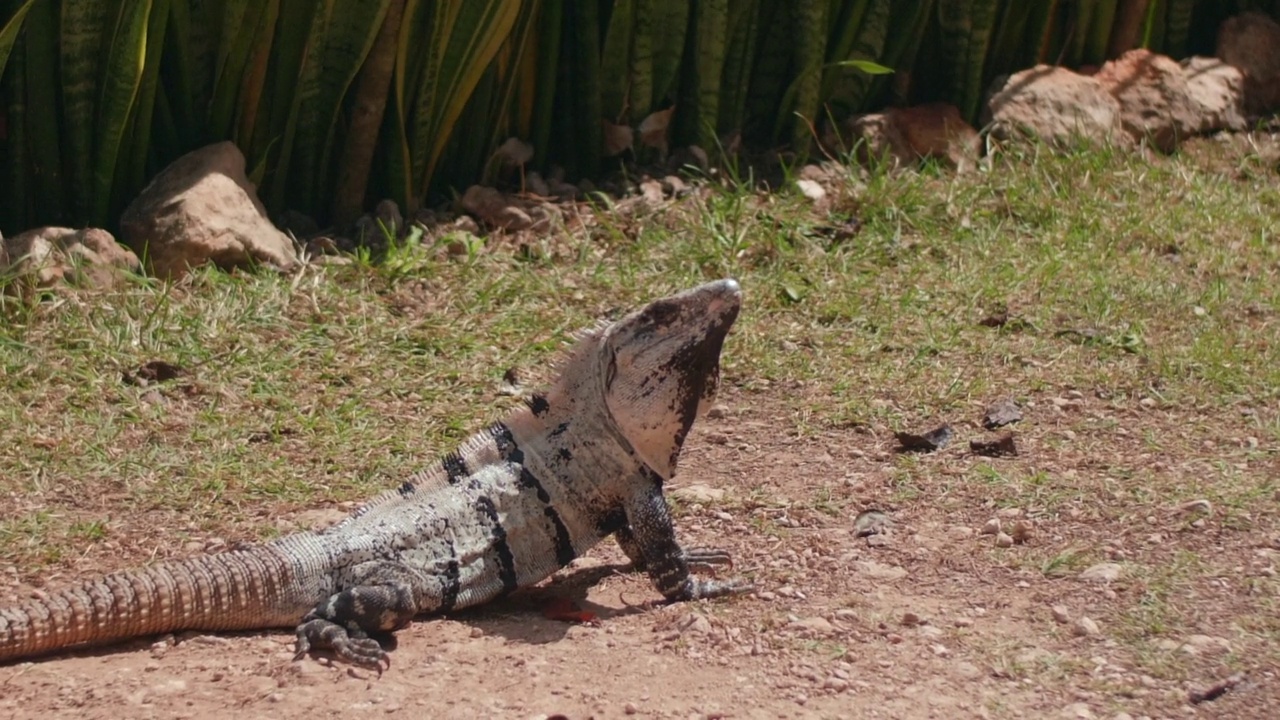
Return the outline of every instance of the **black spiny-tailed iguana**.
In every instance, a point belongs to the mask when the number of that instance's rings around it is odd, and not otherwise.
[[[398,630],[419,614],[442,613],[479,604],[546,578],[611,534],[668,601],[709,598],[748,590],[746,582],[696,578],[690,570],[729,561],[725,552],[679,546],[661,487],[674,474],[680,450],[695,417],[716,393],[722,344],[740,309],[740,288],[734,280],[720,280],[659,300],[616,322],[585,332],[570,352],[557,382],[518,411],[478,434],[430,468],[377,497],[344,521],[319,532],[302,532],[249,548],[118,572],[0,610],[0,663],[73,647],[180,630],[230,630],[296,626],[298,658],[316,647],[355,664],[380,668],[390,660],[372,634]]]

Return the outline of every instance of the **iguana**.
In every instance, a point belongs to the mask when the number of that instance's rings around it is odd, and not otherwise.
[[[725,278],[655,301],[618,321],[585,331],[571,348],[557,380],[508,417],[477,434],[429,468],[376,497],[340,523],[321,531],[292,534],[260,545],[118,572],[0,609],[0,663],[80,646],[181,630],[225,630],[296,627],[296,658],[324,648],[342,660],[380,670],[391,660],[373,635],[396,631],[420,614],[444,613],[480,604],[545,579],[612,534],[636,567],[646,571],[657,590],[670,602],[718,597],[750,590],[747,581],[698,578],[690,572],[730,561],[722,550],[683,548],[676,539],[662,485],[676,470],[678,457],[693,421],[716,394],[722,345],[740,310],[741,294],[737,281]]]

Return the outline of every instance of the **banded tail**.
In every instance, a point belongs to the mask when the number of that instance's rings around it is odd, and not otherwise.
[[[14,606],[0,608],[0,663],[60,650],[182,630],[240,630],[295,625],[315,601],[306,596],[297,580],[297,567],[278,548],[268,545],[113,573],[53,593],[32,598]]]

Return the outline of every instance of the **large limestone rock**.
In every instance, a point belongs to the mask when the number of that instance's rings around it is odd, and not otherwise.
[[[1216,52],[1217,57],[1240,70],[1244,74],[1246,110],[1251,113],[1261,114],[1280,107],[1280,23],[1265,14],[1257,12],[1246,12],[1226,20],[1219,28]]]
[[[988,106],[993,137],[1008,140],[1030,135],[1055,144],[1065,144],[1080,139],[1099,144],[1113,142],[1123,145],[1129,144],[1129,137],[1120,127],[1121,104],[1097,79],[1075,73],[1065,68],[1046,65],[1038,65],[1011,75],[991,97]]]
[[[1120,124],[1135,142],[1146,142],[1165,153],[1176,150],[1178,142],[1194,134],[1200,126],[1199,116],[1189,94],[1187,81],[1180,65],[1169,57],[1153,53],[1145,49],[1135,49],[1107,62],[1094,77],[1120,104]]]
[[[127,248],[117,243],[112,235],[104,230],[96,228],[75,229],[62,227],[40,227],[4,239],[0,244],[0,274],[18,279],[23,285],[42,289],[52,287],[64,281],[84,287],[104,288],[114,286],[124,280],[127,273],[139,271],[139,259]]]
[[[224,269],[263,265],[283,271],[291,271],[299,265],[292,241],[271,223],[253,185],[245,175],[245,160],[239,149],[229,141],[203,147],[182,157],[158,174],[125,211],[121,218],[121,238],[140,255],[154,274],[167,278],[180,277],[191,269],[211,262]]]
[[[1182,68],[1186,81],[1188,94],[1198,116],[1197,133],[1209,133],[1221,130],[1241,131],[1247,128],[1244,100],[1244,77],[1239,69],[1217,58],[1193,57],[1182,61]]]

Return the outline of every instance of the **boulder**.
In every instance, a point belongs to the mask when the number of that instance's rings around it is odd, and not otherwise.
[[[957,107],[944,103],[930,103],[925,105],[903,108],[891,108],[882,113],[870,113],[853,117],[845,125],[845,131],[853,140],[858,151],[859,160],[864,163],[873,160],[887,161],[894,167],[916,165],[922,158],[938,159],[959,170],[971,168],[976,164],[981,148],[981,140],[976,130],[963,119]]]
[[[245,158],[232,142],[222,142],[201,148],[179,158],[158,174],[126,209],[120,220],[122,239],[142,257],[155,275],[165,278],[179,278],[193,268],[209,263],[225,269],[265,266],[286,272],[296,269],[299,264],[292,240],[271,223],[252,183],[245,174]]]
[[[978,132],[964,119],[956,106],[945,103],[930,103],[923,105],[905,108],[891,108],[887,112],[891,121],[897,128],[899,137],[904,140],[912,158],[929,158],[942,160],[961,172],[976,165],[982,145]]]
[[[124,279],[127,273],[139,271],[139,261],[135,254],[117,242],[109,232],[96,228],[75,229],[62,227],[40,227],[0,241],[0,275],[14,277],[37,288],[49,288],[64,280],[79,286],[101,288],[115,286]]]
[[[1240,70],[1244,77],[1245,108],[1249,113],[1262,114],[1280,107],[1280,23],[1265,14],[1258,12],[1246,12],[1223,21],[1218,31],[1216,53],[1217,57]]]
[[[992,135],[998,139],[1009,140],[1029,135],[1056,144],[1069,143],[1079,139],[1098,144],[1109,142],[1127,145],[1130,139],[1120,126],[1120,103],[1095,77],[1087,77],[1061,67],[1038,65],[1010,76],[989,99],[988,108]]]
[[[1163,152],[1172,152],[1180,141],[1196,133],[1200,123],[1198,111],[1189,94],[1187,80],[1180,65],[1169,57],[1151,52],[1145,49],[1134,49],[1105,64],[1093,78],[1118,101],[1120,108],[1119,123],[1133,140],[1140,143],[1145,141]]]
[[[1224,130],[1241,131],[1247,128],[1244,98],[1244,76],[1239,69],[1217,58],[1201,57],[1190,57],[1181,63],[1183,73],[1186,80],[1188,94],[1198,118],[1196,131],[1203,134]]]

